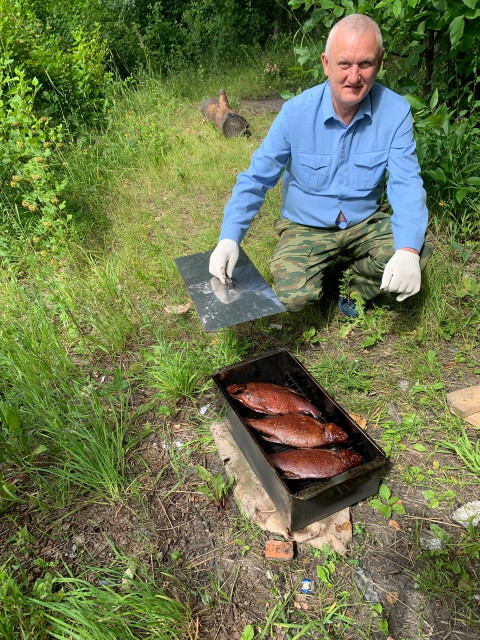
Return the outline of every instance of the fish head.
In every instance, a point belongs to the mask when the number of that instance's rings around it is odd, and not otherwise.
[[[334,442],[338,443],[345,442],[348,438],[348,434],[335,423],[328,423],[325,427],[325,433],[326,437],[329,442]]]
[[[244,382],[244,384],[234,384],[230,385],[227,387],[227,391],[230,395],[234,396],[238,396],[243,394],[246,390],[247,386]]]
[[[340,452],[341,459],[351,468],[360,464],[363,462],[363,457],[350,449],[341,449]]]

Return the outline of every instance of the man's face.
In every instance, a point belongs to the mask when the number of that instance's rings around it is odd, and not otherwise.
[[[330,47],[328,60],[324,52],[321,57],[325,73],[329,79],[334,107],[340,112],[356,111],[356,107],[363,99],[371,88],[374,82],[381,65],[383,54],[378,55],[378,43],[372,30],[361,35],[346,28],[339,28],[334,35]]]

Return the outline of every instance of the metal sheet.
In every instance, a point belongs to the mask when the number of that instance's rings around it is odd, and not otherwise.
[[[240,247],[240,255],[232,275],[232,280],[225,285],[217,278],[210,274],[208,268],[211,251],[176,258],[175,262],[197,311],[204,328],[208,332],[266,316],[281,313],[286,311],[285,307],[279,300],[242,249]]]

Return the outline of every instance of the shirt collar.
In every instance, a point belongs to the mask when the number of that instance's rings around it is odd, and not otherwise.
[[[341,122],[334,109],[333,104],[329,82],[327,80],[324,92],[323,101],[323,118],[324,124],[331,118]],[[359,106],[352,123],[366,116],[372,119],[370,90],[369,92],[362,101]]]

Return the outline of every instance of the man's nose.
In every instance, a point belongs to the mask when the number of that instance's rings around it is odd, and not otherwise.
[[[357,65],[352,65],[349,70],[348,79],[351,84],[357,84],[359,80],[360,72],[359,66]]]

